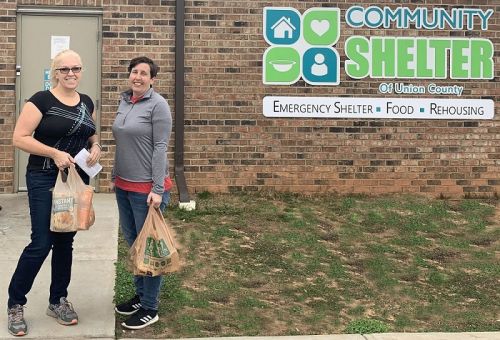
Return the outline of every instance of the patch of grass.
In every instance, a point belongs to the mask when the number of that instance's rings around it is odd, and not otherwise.
[[[219,240],[222,238],[226,237],[233,238],[237,236],[237,235],[229,226],[225,225],[220,225],[222,226],[217,227],[213,232],[210,239],[212,241]]]
[[[192,297],[193,293],[183,287],[182,286],[182,282],[180,278],[177,274],[172,274],[168,275],[165,275],[163,279],[163,288],[161,292],[160,299],[166,303],[160,304],[160,310],[164,310],[169,312],[173,312],[185,306],[193,305],[193,299]]]
[[[214,277],[205,281],[206,287],[207,288],[202,294],[207,300],[218,303],[224,304],[229,303],[232,297],[233,293],[238,290],[238,284],[232,281],[224,280],[217,278],[214,274]]]
[[[402,237],[391,240],[391,244],[392,243],[396,245],[412,247],[430,245],[431,241],[421,235],[417,235],[416,233],[411,233],[406,235],[402,235]]]
[[[201,192],[197,194],[197,198],[201,200],[207,200],[213,196],[213,194],[207,191],[202,191],[204,192]]]
[[[170,205],[166,215],[183,246],[180,253],[185,262],[183,270],[165,277],[160,296],[160,321],[153,327],[135,332],[122,332],[117,317],[117,333],[120,337],[169,338],[352,333],[438,331],[499,331],[498,314],[500,298],[497,287],[500,268],[497,258],[499,247],[500,229],[494,217],[495,207],[492,202],[470,199],[458,202],[435,200],[410,195],[377,197],[328,195],[309,197],[287,193],[250,193],[229,195],[203,192],[197,194],[197,210],[186,212]],[[127,247],[120,236],[118,255],[115,301],[123,302],[135,294],[132,278],[125,265]]]
[[[135,294],[135,287],[133,282],[133,278],[131,274],[127,268],[125,262],[117,262],[115,266],[116,268],[116,274],[115,291],[114,300],[116,304],[119,304],[127,301],[132,298]]]
[[[446,281],[446,279],[445,275],[435,270],[433,270],[429,272],[427,280],[431,285],[435,286],[444,284]]]
[[[411,265],[401,271],[399,275],[399,280],[409,282],[413,282],[417,281],[419,277],[421,272],[419,268],[415,265]]]
[[[120,260],[115,263],[116,273],[114,303],[119,304],[125,302],[132,298],[135,294],[135,287],[133,281],[133,277],[128,268],[127,258],[128,256],[128,247],[122,235],[121,231],[119,231],[118,250],[118,257]]]
[[[395,253],[396,253],[396,250],[391,245],[385,244],[375,243],[371,243],[367,245],[367,249],[371,252],[375,254]]]
[[[347,213],[353,209],[356,205],[356,198],[354,197],[343,197],[345,198],[341,198],[338,200],[334,200],[336,206],[339,206],[334,209],[338,212],[336,213],[343,215]]]
[[[468,248],[470,245],[469,246],[469,241],[465,239],[453,238],[443,239],[443,245],[448,247],[457,249],[459,250]]]
[[[386,220],[384,215],[379,211],[373,210],[371,210],[367,212],[365,219],[362,223],[364,224],[365,228],[366,231],[370,233],[379,233],[385,230],[386,228]]]
[[[431,305],[419,308],[416,308],[415,316],[418,321],[422,323],[430,323],[433,328],[430,328],[430,331],[441,332],[448,332],[452,330],[447,327],[446,316],[442,314],[446,309],[445,307],[437,304],[431,304]],[[455,328],[455,333],[457,330]]]
[[[380,288],[384,288],[390,287],[396,284],[398,282],[392,276],[394,269],[393,263],[385,256],[376,255],[376,256],[366,261],[366,270],[370,279]]]
[[[415,322],[406,315],[398,315],[395,320],[394,323],[396,328],[402,330],[400,331],[404,332],[409,329],[412,329],[413,326],[414,328]]]
[[[327,273],[326,273],[329,278],[336,279],[343,279],[348,277],[348,273],[341,260],[337,258],[335,258],[330,261],[328,268]]]
[[[488,203],[481,200],[466,199],[461,201],[460,202],[457,210],[463,213],[469,219],[475,217],[486,217],[490,216],[494,214],[495,207],[491,204]]]
[[[361,319],[357,320],[354,320],[349,323],[345,329],[345,333],[354,334],[361,334],[382,333],[387,332],[389,329],[388,325],[387,325],[381,321],[372,319]]]
[[[364,314],[365,310],[366,310],[364,306],[355,306],[347,311],[348,314],[354,316],[360,316]]]
[[[238,308],[245,310],[255,308],[266,308],[267,304],[264,302],[260,300],[253,297],[248,296],[244,296],[236,301],[236,304]]]
[[[234,327],[239,331],[250,336],[253,336],[259,334],[259,331],[265,327],[266,318],[263,317],[255,313],[245,311],[239,312],[234,315],[234,318],[236,322],[231,324]]]
[[[199,334],[200,334],[201,329],[200,324],[193,316],[189,315],[179,315],[179,317],[177,317],[172,325],[177,332],[181,332],[184,333],[189,336],[195,336]]]

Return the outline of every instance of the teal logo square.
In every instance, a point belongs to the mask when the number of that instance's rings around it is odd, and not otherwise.
[[[302,76],[307,83],[313,85],[339,85],[339,71],[340,59],[336,50],[330,47],[318,47],[316,48],[311,48],[306,51],[303,56],[303,65]]]
[[[264,34],[266,41],[270,44],[290,45],[296,43],[299,39],[301,35],[301,21],[300,12],[292,8],[271,8],[264,8]]]

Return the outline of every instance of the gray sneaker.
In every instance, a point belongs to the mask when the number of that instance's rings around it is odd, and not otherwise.
[[[17,304],[12,307],[12,308],[8,309],[8,327],[9,333],[15,336],[23,336],[27,334],[27,325],[24,319],[24,306]]]
[[[74,325],[78,323],[78,317],[71,303],[67,301],[66,297],[60,297],[60,304],[49,304],[46,313],[49,316],[56,318],[57,322],[63,325]]]

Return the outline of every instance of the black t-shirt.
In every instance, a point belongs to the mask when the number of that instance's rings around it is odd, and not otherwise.
[[[88,138],[95,134],[96,128],[92,116],[94,109],[94,105],[89,96],[79,93],[80,97],[79,103],[74,106],[69,106],[62,103],[48,90],[38,92],[29,99],[39,110],[42,114],[42,118],[34,133],[34,138],[42,143],[46,145],[68,153],[73,157],[83,148],[88,147]],[[52,169],[57,168],[51,158],[30,154],[27,169]]]

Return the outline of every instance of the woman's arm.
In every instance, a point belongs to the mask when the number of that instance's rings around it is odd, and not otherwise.
[[[90,154],[88,158],[87,159],[87,163],[89,166],[93,166],[95,164],[99,161],[101,155],[101,151],[102,147],[99,143],[99,138],[97,134],[97,133],[91,136],[90,136],[88,140],[90,145],[91,145],[90,150]],[[92,114],[92,117],[94,121],[95,124],[96,121],[96,115],[95,110]]]
[[[27,102],[24,106],[18,119],[15,127],[12,140],[13,140],[13,145],[18,148],[31,154],[52,158],[59,169],[63,169],[69,167],[75,160],[67,153],[46,145],[33,138],[33,133],[38,126],[42,118],[42,114],[36,106],[32,102]]]
[[[155,207],[159,207],[164,190],[164,182],[167,169],[167,158],[166,153],[172,127],[172,119],[169,106],[166,101],[162,101],[154,108],[152,113],[153,135],[152,173],[153,185],[152,190],[148,197],[148,203],[152,202]]]

